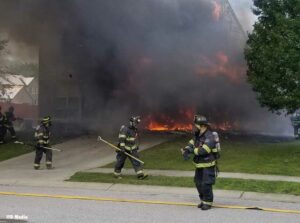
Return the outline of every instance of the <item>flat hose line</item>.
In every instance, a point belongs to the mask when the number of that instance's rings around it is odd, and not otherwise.
[[[162,201],[140,200],[129,199],[111,198],[96,197],[84,196],[80,196],[60,195],[38,194],[25,193],[11,192],[0,192],[0,195],[12,196],[31,197],[43,197],[47,198],[68,199],[86,200],[99,201],[121,202],[129,203],[133,203],[154,204],[166,205],[187,206],[196,206],[199,204],[184,202],[180,202]],[[214,208],[240,209],[245,210],[253,210],[271,212],[283,213],[294,214],[300,214],[300,210],[288,210],[280,209],[266,208],[246,206],[242,206],[220,205],[213,205]]]

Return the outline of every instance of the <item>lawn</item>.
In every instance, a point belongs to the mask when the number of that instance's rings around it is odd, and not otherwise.
[[[0,162],[9,159],[25,154],[31,152],[35,151],[35,148],[32,146],[23,145],[19,144],[15,144],[9,137],[6,138],[7,142],[8,143],[2,144],[0,146]],[[34,136],[33,138],[34,134],[33,132],[17,132],[18,140],[19,141],[30,144],[34,145],[35,143]],[[55,145],[56,144],[61,143],[68,139],[70,139],[73,137],[57,137],[57,136],[51,138],[51,145]]]
[[[192,177],[177,177],[155,176],[150,176],[143,180],[138,180],[136,176],[130,175],[123,176],[123,179],[114,179],[113,174],[97,173],[93,173],[77,172],[67,181],[84,182],[93,182],[126,184],[145,185],[175,186],[178,187],[195,187]],[[287,182],[275,181],[251,180],[233,179],[223,178],[219,178],[214,188],[218,189],[231,190],[248,191],[252,192],[271,193],[289,194],[296,195],[300,195],[300,183]]]
[[[295,176],[300,176],[300,141],[272,142],[265,142],[262,140],[231,138],[223,138],[221,141],[222,150],[219,162],[219,168],[221,172],[241,172],[246,173],[269,174]],[[184,162],[179,149],[186,145],[186,142],[190,139],[183,137],[181,137],[175,140],[157,145],[140,153],[140,159],[145,162],[144,169],[179,170],[193,170],[194,168],[191,160]],[[125,167],[130,169],[131,165],[127,160]],[[113,167],[114,163],[107,165],[107,167]]]
[[[23,145],[11,143],[6,144],[0,145],[0,161],[2,161],[16,157],[33,151],[33,150],[31,147]]]

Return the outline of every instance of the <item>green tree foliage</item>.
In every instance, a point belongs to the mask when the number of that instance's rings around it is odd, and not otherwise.
[[[253,32],[250,34],[245,51],[245,56],[248,66],[248,81],[252,84],[253,88],[258,94],[258,99],[261,105],[267,107],[272,111],[284,111],[290,113],[300,108],[300,0],[254,0],[255,7],[253,11],[258,17],[258,21],[255,23]]]

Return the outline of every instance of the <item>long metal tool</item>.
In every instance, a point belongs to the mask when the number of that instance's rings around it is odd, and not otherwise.
[[[99,136],[98,135],[97,141],[101,141],[113,148],[119,151],[121,151],[121,149],[109,142],[101,138],[103,137]],[[142,164],[144,164],[144,162],[137,158],[126,152],[123,153],[135,160],[141,163]]]
[[[53,148],[42,146],[40,146],[41,148],[54,151],[62,152],[62,150],[61,149]],[[16,141],[13,143],[17,144],[26,145],[33,147],[35,147],[35,145],[27,143],[22,142],[20,141]]]

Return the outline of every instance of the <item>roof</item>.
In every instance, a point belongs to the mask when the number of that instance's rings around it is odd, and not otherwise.
[[[28,86],[34,79],[34,77],[25,77],[21,75],[17,75],[5,74],[0,76],[0,87],[1,85],[0,92],[0,99],[12,99],[21,91],[24,86]]]
[[[4,90],[0,90],[0,98],[3,99],[13,99],[21,90],[24,86],[13,86],[11,87],[5,87]]]
[[[25,77],[21,75],[17,75],[5,74],[0,76],[0,84],[5,85],[17,85],[22,86],[26,85],[27,87],[34,79],[34,77]]]

